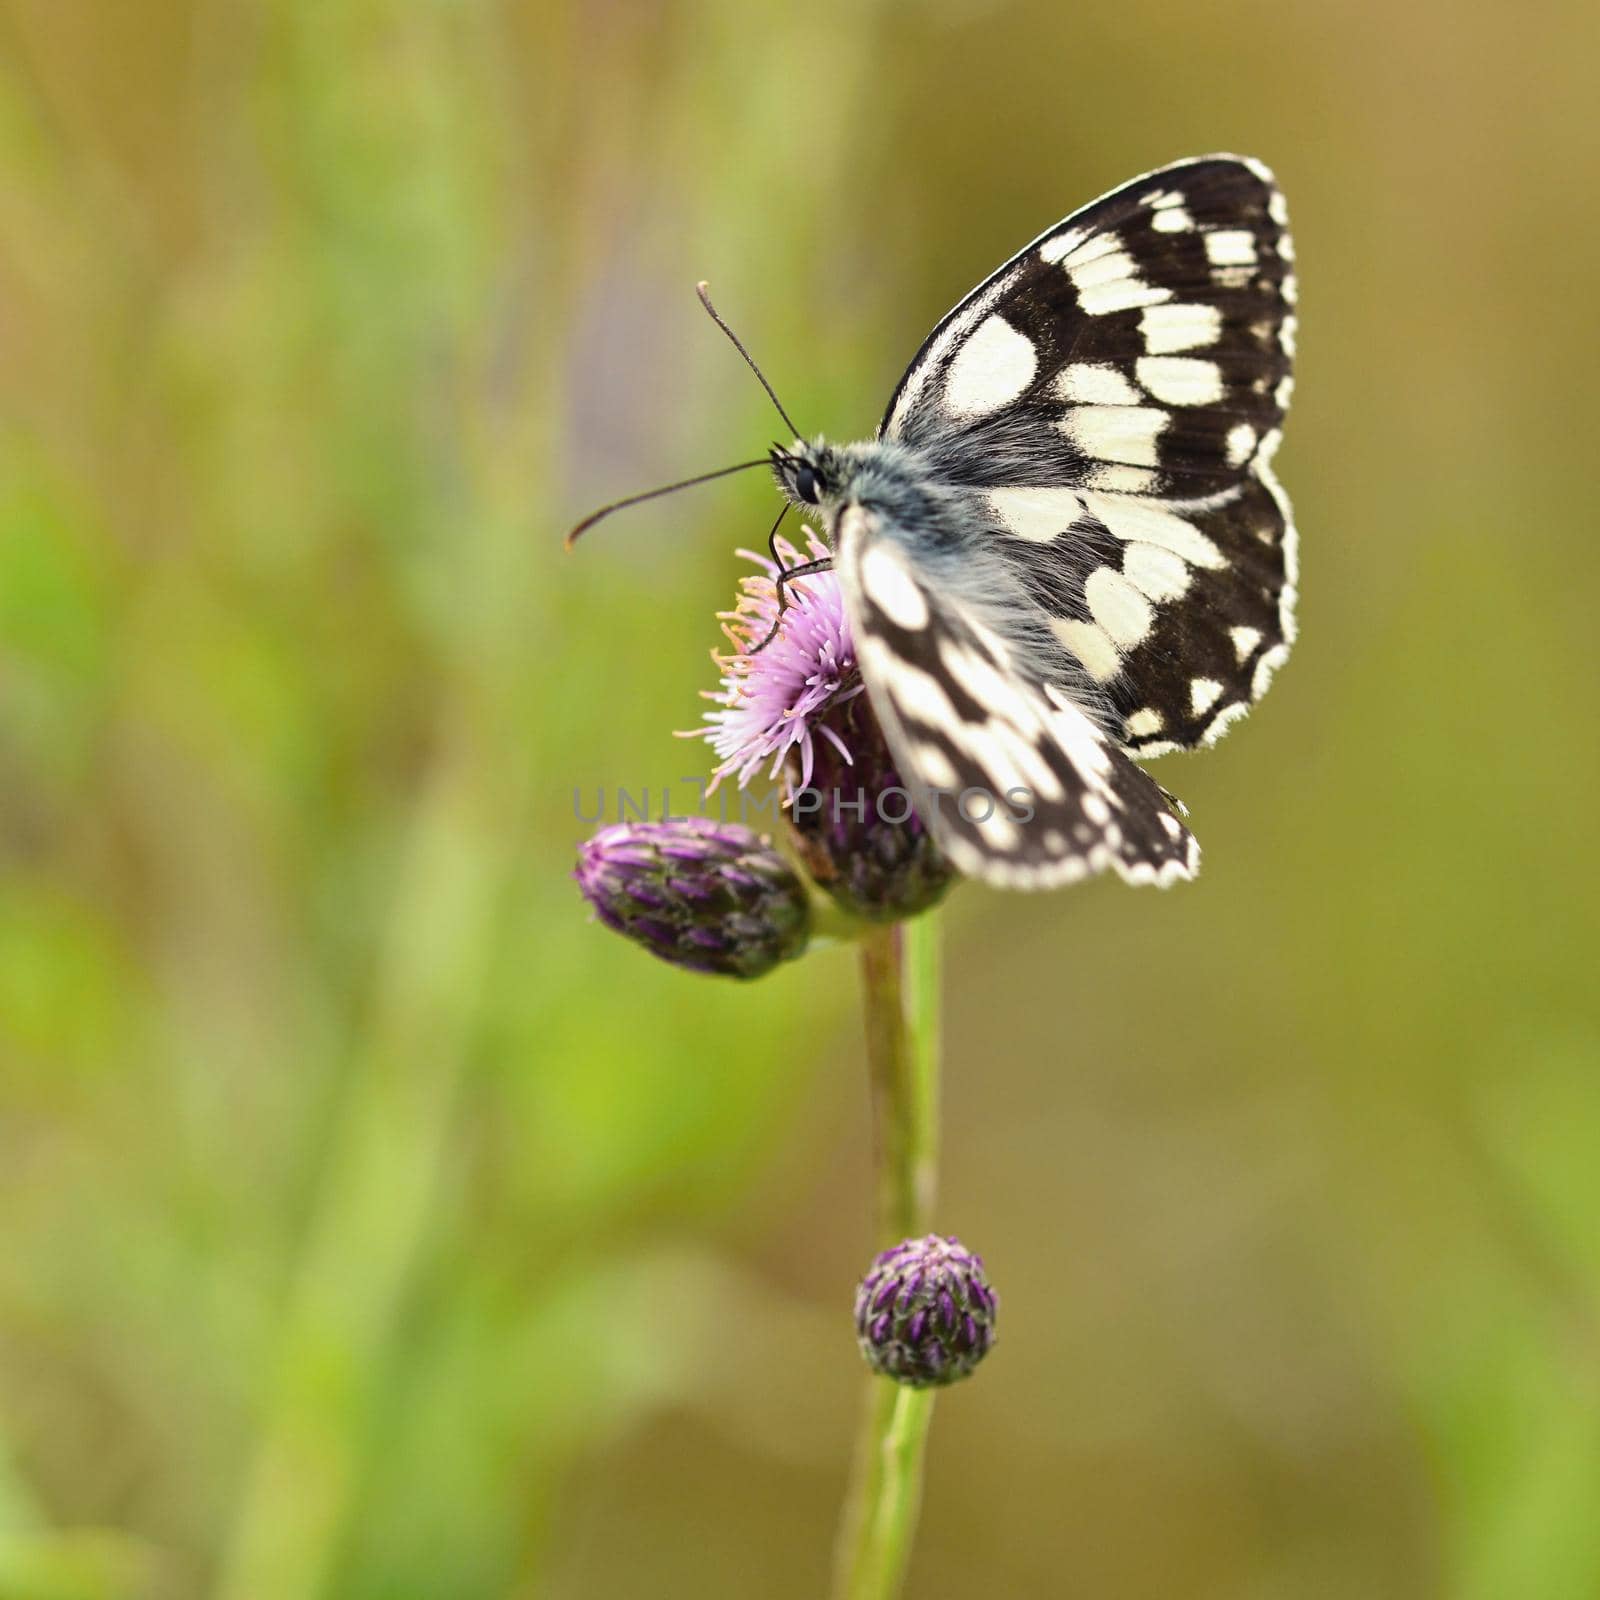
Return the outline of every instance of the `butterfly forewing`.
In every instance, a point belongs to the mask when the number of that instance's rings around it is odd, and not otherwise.
[[[940,323],[899,385],[880,432],[926,456],[936,479],[973,490],[982,525],[1046,614],[1055,635],[1103,690],[1124,747],[1148,755],[1213,739],[1263,691],[1294,635],[1295,536],[1289,508],[1269,469],[1292,386],[1295,286],[1285,206],[1268,170],[1252,160],[1216,156],[1161,169],[1106,195],[1026,247]]]

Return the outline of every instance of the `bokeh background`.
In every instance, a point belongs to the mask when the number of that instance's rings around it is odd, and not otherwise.
[[[705,276],[806,427],[859,437],[938,314],[1047,222],[1140,169],[1212,148],[1259,153],[1288,189],[1302,264],[1301,380],[1281,465],[1304,531],[1303,642],[1263,707],[1216,751],[1157,769],[1191,804],[1207,872],[1165,896],[1105,881],[1040,899],[961,890],[948,912],[948,1129],[940,1223],[985,1252],[1006,1302],[1001,1353],[936,1416],[916,1594],[1280,1600],[1583,1600],[1600,1592],[1600,904],[1596,460],[1600,34],[1591,0],[1528,5],[814,0],[802,5],[451,0],[4,0],[0,42],[0,1600],[396,1600],[820,1595],[861,1382],[846,1309],[870,1242],[865,1094],[849,951],[825,951],[750,989],[675,974],[588,923],[571,883],[574,787],[658,785],[709,765],[671,732],[693,723],[742,545],[764,534],[771,487],[742,478],[631,515],[565,558],[558,534],[597,500],[759,451],[775,426],[762,396],[692,301]]]

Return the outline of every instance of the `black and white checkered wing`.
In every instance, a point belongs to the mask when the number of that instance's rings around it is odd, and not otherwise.
[[[856,507],[840,530],[836,564],[871,702],[919,812],[956,868],[999,887],[1040,889],[1068,883],[1110,867],[1130,882],[1165,884],[1196,874],[1200,849],[1159,786],[1135,764],[1070,697],[1038,678],[982,613],[920,571],[902,542],[888,537],[875,513]]]
[[[1270,471],[1292,386],[1295,284],[1284,200],[1265,166],[1221,155],[1180,163],[1135,180],[1091,204],[1029,245],[940,323],[895,391],[880,433],[924,452],[941,481],[971,489],[975,515],[1046,614],[1057,638],[1105,693],[1124,748],[1146,756],[1211,741],[1262,694],[1293,639],[1296,572],[1295,533],[1287,500]]]

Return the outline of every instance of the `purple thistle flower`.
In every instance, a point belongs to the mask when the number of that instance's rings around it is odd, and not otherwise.
[[[711,786],[732,775],[742,788],[765,767],[774,778],[792,755],[798,758],[801,787],[810,782],[819,738],[827,741],[847,765],[852,754],[837,734],[820,723],[830,708],[864,692],[842,594],[832,572],[818,573],[787,586],[789,601],[779,633],[758,653],[751,653],[769,634],[779,615],[774,563],[766,556],[742,549],[738,553],[762,567],[762,573],[743,578],[734,611],[718,614],[734,653],[712,655],[723,674],[719,689],[704,695],[720,708],[703,717],[708,726],[687,736],[706,738],[720,759]],[[829,550],[809,528],[804,555],[781,536],[774,543],[786,567],[829,556]]]
[[[819,885],[851,914],[878,921],[911,917],[935,904],[956,878],[906,793],[864,689],[842,593],[832,572],[818,573],[787,586],[791,601],[777,629],[776,565],[765,556],[739,552],[764,570],[743,579],[736,608],[720,617],[734,653],[714,655],[723,675],[719,690],[706,694],[720,709],[706,714],[707,727],[688,735],[706,738],[720,758],[711,786],[731,775],[742,788],[761,772],[784,779],[789,829],[805,866]],[[830,555],[828,548],[809,528],[804,553],[780,538],[775,544],[786,566]]]
[[[956,1238],[931,1235],[905,1241],[878,1255],[856,1291],[855,1316],[858,1342],[873,1371],[911,1387],[945,1385],[969,1375],[995,1344],[998,1300],[984,1273],[982,1258],[964,1249]]]
[[[811,910],[807,891],[791,865],[773,845],[747,828],[702,817],[688,817],[659,822],[619,823],[602,829],[580,846],[575,879],[600,921],[669,963],[692,970],[747,979],[758,977],[803,952],[810,936]]]

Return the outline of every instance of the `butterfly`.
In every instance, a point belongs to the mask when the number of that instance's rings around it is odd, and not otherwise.
[[[1254,159],[1219,156],[1181,161],[1127,182],[1040,235],[963,300],[935,327],[895,390],[875,440],[842,446],[803,440],[773,460],[783,491],[824,521],[869,697],[907,786],[947,798],[922,810],[941,847],[960,872],[1009,888],[1047,888],[1111,867],[1129,881],[1167,883],[1197,871],[1199,848],[1169,795],[1134,759],[1211,743],[1263,694],[1295,637],[1296,535],[1289,505],[1271,470],[1293,384],[1296,286],[1285,202],[1269,170]],[[960,803],[968,790],[992,798],[1020,788],[1031,798],[1026,822],[1011,807]]]
[[[772,452],[769,463],[788,502],[822,521],[832,557],[778,575],[778,584],[831,564],[842,591],[865,687],[904,783],[943,851],[960,872],[1002,887],[1039,890],[1112,868],[1129,882],[1166,884],[1196,874],[1200,852],[1178,803],[1137,760],[1212,743],[1263,694],[1294,640],[1298,542],[1288,501],[1271,471],[1293,385],[1296,284],[1285,202],[1269,169],[1254,159],[1219,155],[1181,161],[1134,179],[1072,214],[1014,255],[937,324],[895,389],[875,438],[842,446],[817,437]],[[1022,790],[1027,807],[993,802]]]

